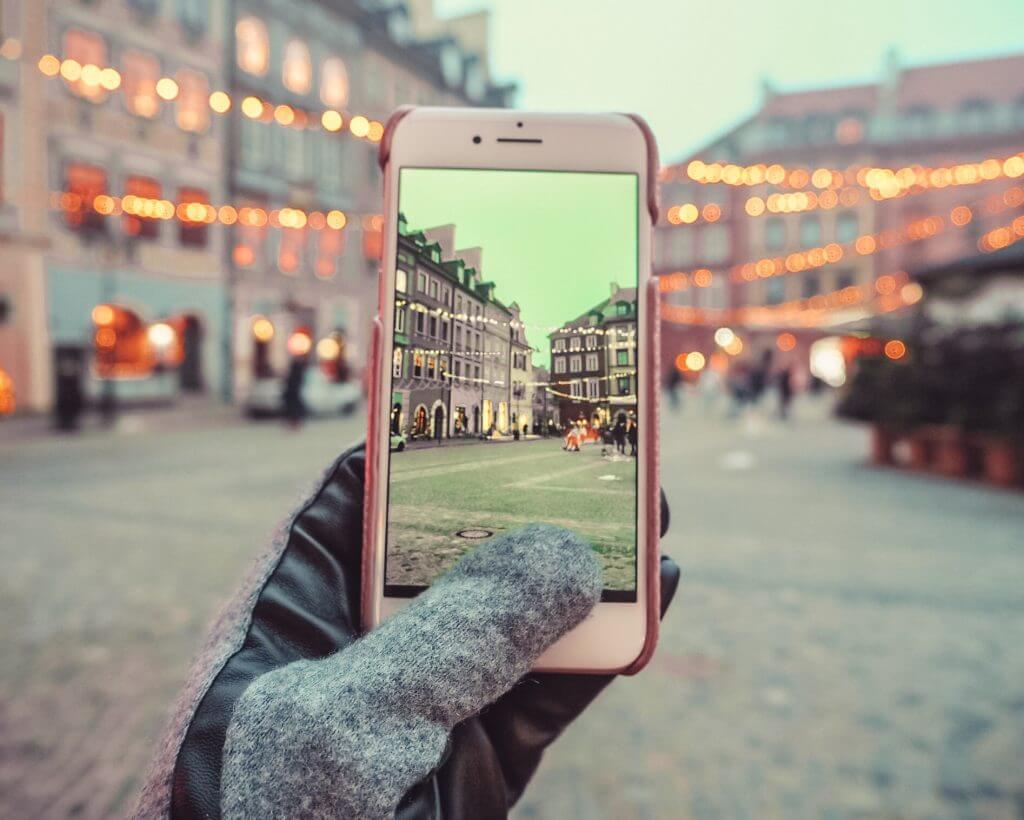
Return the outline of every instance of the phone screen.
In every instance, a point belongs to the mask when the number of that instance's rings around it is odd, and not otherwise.
[[[390,438],[385,577],[386,596],[415,596],[467,552],[491,537],[532,522],[552,523],[574,530],[590,542],[603,567],[604,601],[633,602],[637,594],[638,361],[638,248],[639,180],[635,173],[613,173],[404,167],[399,173],[394,331],[390,374]]]

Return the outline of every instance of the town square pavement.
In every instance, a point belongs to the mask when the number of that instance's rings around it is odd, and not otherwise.
[[[821,408],[803,408],[788,426],[757,417],[729,423],[688,403],[664,416],[663,480],[672,508],[672,529],[663,546],[683,567],[683,580],[652,665],[635,678],[617,681],[551,751],[514,814],[524,818],[899,817],[1018,817],[1024,805],[1024,495],[865,467],[865,432],[829,420]],[[111,817],[127,811],[169,703],[218,604],[236,585],[275,524],[334,454],[361,434],[362,420],[317,422],[298,433],[223,416],[214,425],[124,425],[121,432],[91,431],[75,439],[39,435],[0,439],[0,817]]]

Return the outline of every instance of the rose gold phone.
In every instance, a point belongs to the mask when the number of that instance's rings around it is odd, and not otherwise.
[[[564,525],[590,540],[603,567],[604,592],[592,615],[543,654],[538,669],[588,672],[637,671],[651,655],[657,635],[659,497],[657,462],[657,293],[649,270],[657,153],[648,128],[638,117],[616,114],[565,114],[496,110],[411,108],[393,115],[380,148],[385,177],[385,238],[371,387],[364,536],[363,621],[369,629],[396,612],[465,553],[496,534],[536,521]]]

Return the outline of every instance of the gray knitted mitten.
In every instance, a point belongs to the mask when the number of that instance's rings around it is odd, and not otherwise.
[[[494,538],[467,554],[444,576],[400,613],[346,649],[322,660],[295,662],[255,679],[238,701],[228,729],[224,754],[221,800],[224,817],[285,817],[306,816],[378,818],[392,817],[402,796],[440,762],[451,729],[507,692],[547,647],[586,617],[600,597],[601,571],[588,543],[567,529],[535,524]]]

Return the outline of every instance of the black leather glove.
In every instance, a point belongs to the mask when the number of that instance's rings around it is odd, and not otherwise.
[[[209,671],[204,674],[202,659],[183,698],[181,720],[172,724],[166,744],[170,762],[162,769],[159,760],[143,793],[138,814],[151,814],[166,794],[172,817],[219,817],[222,758],[226,732],[235,703],[249,684],[261,674],[301,659],[325,658],[358,639],[362,540],[364,453],[361,445],[339,456],[316,490],[283,531],[266,564],[221,620],[229,627],[207,647]],[[456,726],[441,765],[404,798],[396,815],[400,818],[504,818],[539,764],[543,751],[611,680],[614,676],[548,674],[532,674],[530,685],[518,685],[482,713]],[[663,614],[674,594],[679,580],[679,568],[667,557],[661,559],[661,606]],[[668,508],[662,494],[662,535],[668,527]],[[236,635],[227,635],[236,624]]]

